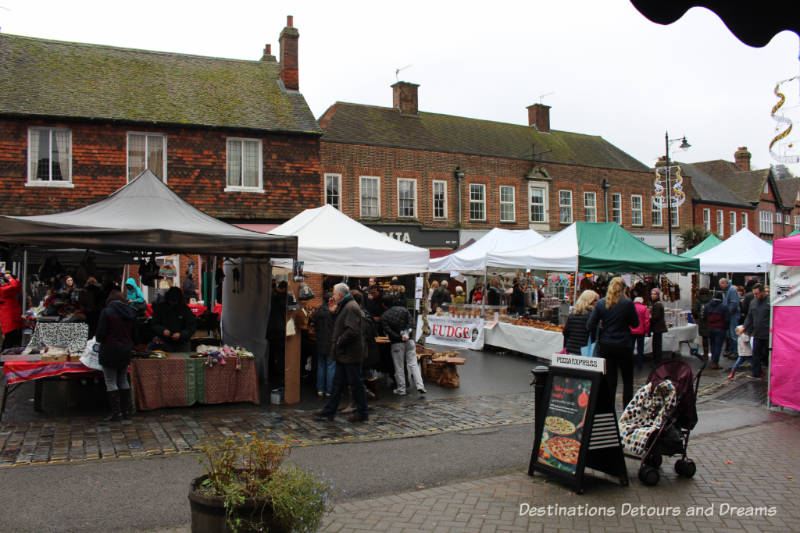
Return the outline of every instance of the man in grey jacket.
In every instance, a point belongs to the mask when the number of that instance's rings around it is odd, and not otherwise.
[[[736,287],[726,278],[719,279],[719,286],[723,293],[723,303],[728,309],[730,319],[727,336],[728,342],[728,350],[733,357],[738,356],[738,337],[735,332],[735,328],[739,325],[740,299]]]
[[[365,322],[365,317],[360,307],[351,295],[348,286],[343,283],[338,283],[333,290],[333,297],[337,304],[335,320],[332,336],[332,354],[336,364],[332,395],[321,410],[314,413],[317,418],[333,420],[337,411],[345,386],[350,386],[356,406],[356,412],[348,420],[352,422],[362,422],[368,420],[368,414],[365,389],[361,377],[361,365],[366,355],[366,341],[363,330]]]
[[[752,373],[751,378],[757,379],[761,378],[761,361],[767,362],[768,356],[769,331],[770,325],[770,305],[768,299],[768,293],[760,282],[753,286],[753,299],[749,306],[744,325],[744,331],[753,338],[753,353],[751,365]]]

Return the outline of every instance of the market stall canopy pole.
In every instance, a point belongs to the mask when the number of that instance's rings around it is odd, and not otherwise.
[[[177,195],[150,171],[145,171],[136,178],[101,201],[76,210],[53,214],[30,216],[0,216],[0,242],[57,247],[76,247],[89,249],[118,251],[149,250],[164,253],[190,253],[232,256],[297,257],[297,238],[290,236],[268,235],[241,229],[214,218],[195,208]]]

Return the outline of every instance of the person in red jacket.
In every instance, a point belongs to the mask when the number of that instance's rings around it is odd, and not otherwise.
[[[19,296],[21,292],[21,283],[7,271],[0,276],[0,329],[2,329],[3,337],[2,349],[18,346],[22,340],[22,332],[23,324],[21,308],[19,301]]]
[[[645,336],[649,333],[650,327],[650,315],[648,307],[643,302],[643,298],[639,296],[634,298],[634,304],[639,320],[639,325],[636,327],[631,327],[631,334],[633,335],[637,353],[637,368],[641,369],[643,364],[644,354],[644,344]]]

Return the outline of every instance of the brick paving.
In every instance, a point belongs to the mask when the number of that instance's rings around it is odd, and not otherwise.
[[[23,465],[77,463],[89,460],[107,460],[195,452],[204,437],[242,432],[270,430],[276,439],[290,438],[293,445],[300,446],[329,443],[391,439],[421,436],[444,432],[532,422],[534,409],[532,390],[526,393],[471,396],[433,400],[412,395],[402,398],[395,397],[372,404],[370,420],[367,424],[351,424],[341,415],[332,423],[315,420],[308,408],[261,406],[246,404],[156,410],[137,414],[132,421],[104,422],[96,416],[37,416],[17,424],[14,415],[14,411],[31,410],[32,406],[24,402],[9,406],[12,412],[6,414],[0,428],[0,469]],[[748,383],[744,374],[739,374],[732,384],[725,379],[723,371],[704,373],[699,397],[714,398],[727,393],[752,398],[755,403],[763,403],[764,382]],[[643,383],[646,376],[640,374],[634,382],[637,387]],[[735,392],[746,385],[746,392]]]

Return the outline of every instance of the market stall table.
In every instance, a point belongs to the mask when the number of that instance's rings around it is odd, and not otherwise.
[[[236,358],[228,358],[225,365],[206,366],[206,357],[190,357],[190,353],[170,353],[164,359],[150,358],[135,358],[131,360],[132,384],[138,410],[150,410],[165,407],[188,406],[196,403],[207,404],[242,402],[259,403],[256,366],[254,358],[240,357],[240,370],[236,370]]]
[[[516,325],[504,322],[497,322],[492,328],[485,328],[485,343],[492,346],[503,348],[535,356],[539,358],[550,360],[552,356],[563,349],[563,334],[559,332],[546,330],[529,326]]]
[[[695,324],[689,324],[684,326],[672,327],[662,334],[662,352],[680,352],[680,343],[695,343],[698,336],[698,326]],[[652,335],[645,338],[644,353],[652,353]]]

